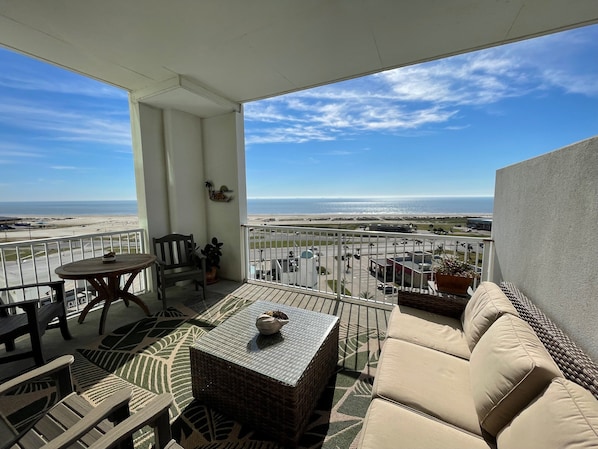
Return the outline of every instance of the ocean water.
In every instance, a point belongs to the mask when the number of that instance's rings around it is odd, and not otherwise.
[[[0,202],[0,216],[90,216],[97,215],[101,216],[118,215],[137,215],[137,202],[134,200],[129,201],[123,200],[121,201],[69,201],[25,202]]]
[[[373,197],[371,198],[252,198],[247,200],[248,215],[355,215],[403,215],[407,214],[420,215],[430,214],[459,215],[463,214],[474,215],[488,215],[493,213],[493,197],[403,197],[391,198]],[[76,216],[99,215],[137,215],[137,201],[58,201],[56,202],[0,202],[0,216]]]
[[[269,215],[317,214],[338,215],[346,214],[379,215],[399,215],[412,214],[416,215],[435,214],[450,214],[487,215],[493,213],[493,197],[372,197],[370,198],[328,198],[248,199],[248,215]]]

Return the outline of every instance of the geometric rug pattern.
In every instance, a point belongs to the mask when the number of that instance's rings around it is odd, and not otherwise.
[[[274,449],[280,446],[253,430],[192,398],[189,347],[195,340],[221,323],[237,311],[248,305],[251,301],[230,295],[211,308],[199,312],[190,307],[178,306],[113,331],[87,347],[78,349],[72,369],[75,389],[92,403],[98,403],[115,391],[127,387],[134,391],[130,407],[133,413],[153,397],[165,392],[171,393],[174,398],[171,414],[173,436],[185,449]],[[339,360],[336,372],[318,403],[305,433],[300,442],[300,448],[356,448],[357,439],[370,399],[374,372],[378,362],[380,343],[377,339],[382,337],[379,332],[340,321]],[[153,435],[147,428],[135,435],[135,448],[150,448]],[[20,418],[13,415],[12,421]]]

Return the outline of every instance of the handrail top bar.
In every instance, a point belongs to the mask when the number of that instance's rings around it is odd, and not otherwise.
[[[144,232],[144,228],[136,228],[134,229],[129,229],[125,230],[100,233],[81,234],[69,236],[67,235],[61,237],[57,237],[38,239],[25,240],[21,241],[0,243],[0,250],[4,247],[27,246],[34,244],[52,243],[67,240],[76,240],[88,238],[94,238],[124,234]]]
[[[250,228],[256,228],[271,229],[281,231],[295,230],[317,232],[329,231],[331,233],[337,233],[354,234],[370,236],[377,236],[396,237],[410,239],[427,239],[448,240],[469,241],[477,243],[482,243],[490,240],[486,237],[476,237],[458,236],[431,234],[403,233],[381,231],[354,230],[335,228],[299,226],[273,225],[255,224],[257,225],[242,224],[241,227]]]

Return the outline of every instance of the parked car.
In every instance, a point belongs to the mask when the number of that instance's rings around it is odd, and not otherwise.
[[[386,284],[382,283],[379,283],[377,287],[380,290],[382,290],[384,294],[390,294],[398,292],[396,286]]]

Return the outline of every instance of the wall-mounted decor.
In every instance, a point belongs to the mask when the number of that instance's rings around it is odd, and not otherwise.
[[[210,200],[218,202],[229,202],[233,197],[229,194],[234,191],[228,189],[228,187],[224,185],[218,190],[215,189],[213,183],[210,181],[205,181],[205,185],[208,190]]]

